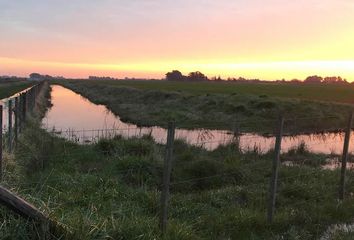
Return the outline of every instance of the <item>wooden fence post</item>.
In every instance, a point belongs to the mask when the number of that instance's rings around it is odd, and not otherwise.
[[[11,192],[5,188],[1,186],[0,187],[0,203],[1,203],[21,216],[36,221],[40,224],[40,231],[38,235],[39,239],[43,239],[44,240],[48,239],[47,235],[48,235],[50,219],[36,208],[35,207],[16,195]]]
[[[14,120],[15,120],[14,123],[14,140],[15,146],[17,145],[18,137],[18,128],[19,122],[18,124],[19,116],[18,117],[19,109],[19,104],[18,97],[15,98],[14,116],[15,117]]]
[[[270,185],[270,193],[267,217],[269,223],[273,222],[273,218],[275,210],[276,198],[277,188],[278,174],[278,170],[280,159],[281,144],[283,131],[284,119],[282,116],[280,116],[276,134],[275,148],[274,152],[274,156],[272,168],[272,173]]]
[[[23,101],[22,108],[23,106],[22,113],[22,125],[23,127],[26,121],[27,107],[27,94],[25,93],[23,93]]]
[[[172,168],[173,149],[175,130],[175,124],[173,123],[169,123],[168,125],[167,140],[166,151],[164,163],[163,182],[162,190],[161,195],[161,204],[160,223],[160,227],[163,234],[165,233],[167,225],[168,217],[168,209],[169,195],[170,179]]]
[[[12,116],[13,118],[12,111],[13,111],[12,106],[12,100],[11,98],[8,102],[8,149],[11,154],[12,150]]]
[[[19,129],[19,133],[23,132],[22,131],[22,106],[23,102],[22,99],[23,101],[22,93],[21,93],[18,98],[19,98],[19,103],[17,111],[18,110],[17,114],[18,112],[18,117],[19,123],[18,121],[19,127],[18,125]]]
[[[346,171],[347,162],[349,146],[351,132],[353,117],[353,113],[352,111],[349,117],[348,123],[345,135],[343,150],[342,160],[341,171],[340,181],[339,194],[339,199],[342,200],[344,199],[345,191]]]
[[[2,181],[3,169],[3,129],[2,124],[3,126],[3,107],[4,106],[0,105],[0,129],[1,127],[0,136],[0,181]]]
[[[31,100],[31,112],[33,112],[34,106],[34,89],[32,88],[30,92]]]

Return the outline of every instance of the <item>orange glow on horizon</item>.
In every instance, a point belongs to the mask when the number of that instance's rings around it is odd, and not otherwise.
[[[1,33],[0,50],[0,75],[17,75],[26,76],[31,72],[77,78],[85,78],[90,75],[100,76],[150,78],[163,78],[166,72],[176,69],[186,74],[192,71],[200,71],[209,76],[257,78],[266,80],[287,79],[303,79],[309,75],[340,76],[354,82],[354,2],[350,0],[306,0],[290,1],[270,0],[266,2],[259,0],[241,0],[237,1],[223,0],[214,1],[210,0],[196,1],[187,0],[171,1],[156,0],[150,1],[141,1],[121,0],[119,5],[112,1],[75,1],[65,4],[61,1],[28,0],[23,2],[4,0],[0,9],[0,29]]]
[[[144,78],[155,78],[159,79],[164,78],[164,74],[169,71],[176,69],[186,74],[193,71],[200,71],[211,77],[216,76],[220,76],[224,78],[233,77],[244,77],[250,79],[274,80],[283,79],[303,79],[310,75],[333,76],[341,76],[349,81],[354,81],[354,60],[340,61],[296,61],[245,63],[234,63],[218,61],[202,62],[175,61],[167,62],[154,62],[130,64],[100,64],[48,62],[23,60],[0,58],[0,63],[3,69],[3,73],[10,75],[15,72],[17,75],[26,76],[33,72],[37,72],[49,74],[55,76],[62,76],[70,78],[86,78],[90,75],[101,76],[109,76],[119,78],[129,77]],[[21,71],[16,70],[21,68]]]

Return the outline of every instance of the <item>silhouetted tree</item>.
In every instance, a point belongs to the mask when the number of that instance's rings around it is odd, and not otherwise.
[[[303,82],[297,79],[293,79],[289,82],[294,83],[298,84]]]
[[[30,76],[30,78],[40,78],[43,76],[41,74],[37,73],[32,73],[28,76]]]
[[[323,79],[322,77],[315,75],[314,76],[310,76],[305,79],[304,82],[305,83],[321,83]]]
[[[166,73],[166,80],[169,81],[183,81],[185,80],[185,76],[183,76],[183,75],[180,71],[176,70],[174,70],[171,72]]]
[[[204,74],[198,71],[194,72],[189,73],[188,78],[189,81],[207,81],[208,79]]]
[[[332,77],[325,77],[323,81],[323,83],[332,84],[345,84],[347,83],[346,79],[342,79],[339,75],[338,77],[334,76]]]

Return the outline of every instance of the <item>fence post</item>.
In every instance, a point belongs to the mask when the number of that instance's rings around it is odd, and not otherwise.
[[[12,105],[12,100],[11,98],[8,102],[8,149],[11,154],[12,151],[12,110],[13,112]]]
[[[22,125],[23,127],[26,121],[27,105],[27,94],[25,93],[23,93],[23,101],[22,108],[23,106],[22,113]]]
[[[342,159],[341,172],[340,180],[339,195],[339,199],[342,200],[344,199],[345,191],[346,171],[347,162],[349,146],[351,130],[352,126],[353,116],[353,112],[350,113],[348,124],[347,127],[345,134],[345,138],[344,142]]]
[[[173,148],[175,131],[175,124],[173,123],[169,123],[168,125],[167,140],[166,150],[164,163],[163,182],[162,190],[161,195],[161,204],[160,223],[160,227],[163,234],[165,233],[167,225],[168,217],[168,208],[169,196],[170,178],[172,167]]]
[[[1,127],[0,136],[0,181],[2,181],[3,173],[3,126],[2,128],[3,122],[3,107],[4,106],[0,105],[0,129]]]
[[[272,168],[272,173],[270,185],[270,195],[268,209],[267,218],[270,224],[273,220],[273,215],[274,217],[276,198],[277,188],[278,172],[278,168],[280,160],[280,155],[282,136],[283,132],[284,118],[280,115],[276,135],[275,148],[274,152],[274,156]]]
[[[22,99],[23,101],[22,93],[21,93],[18,98],[19,98],[19,103],[17,111],[18,115],[19,125],[19,133],[23,132],[22,131],[22,107],[23,103]]]
[[[14,123],[14,140],[15,146],[16,148],[18,137],[18,123],[19,115],[18,117],[19,109],[19,104],[18,97],[15,98],[14,116],[15,117],[14,120],[15,120]]]

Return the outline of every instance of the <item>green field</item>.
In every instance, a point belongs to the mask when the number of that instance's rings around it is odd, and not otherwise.
[[[158,81],[130,81],[126,80],[118,81],[100,81],[89,81],[93,84],[100,84],[114,86],[121,86],[132,87],[147,90],[183,91],[198,94],[214,93],[215,94],[241,94],[264,95],[271,97],[276,97],[302,99],[347,103],[354,104],[354,85],[312,84],[292,84],[270,83],[228,83],[199,82],[195,83]]]
[[[273,133],[274,123],[280,114],[286,118],[285,130],[288,134],[315,132],[342,129],[346,126],[347,119],[352,109],[352,104],[333,102],[336,97],[339,102],[339,98],[350,94],[354,96],[353,91],[341,86],[265,84],[200,83],[185,83],[158,81],[89,81],[77,80],[75,81],[58,81],[57,83],[71,89],[87,98],[92,102],[105,105],[124,121],[134,123],[141,126],[166,126],[168,121],[174,121],[178,127],[191,129],[196,128],[221,129],[232,129],[236,126],[243,132]],[[323,100],[328,97],[327,101],[307,100],[317,98]],[[328,101],[331,95],[332,97],[332,102]],[[301,97],[297,97],[301,91]]]
[[[0,99],[2,99],[10,96],[33,85],[33,83],[31,82],[21,81],[7,82],[9,81],[3,82],[0,81]]]

